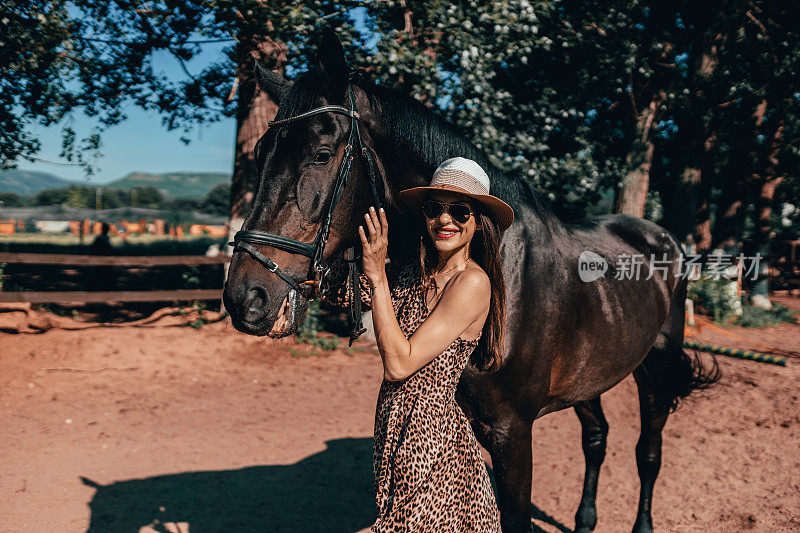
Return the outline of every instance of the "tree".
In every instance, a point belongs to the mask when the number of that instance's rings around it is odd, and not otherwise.
[[[19,207],[24,205],[24,203],[21,196],[15,193],[11,192],[0,192],[0,206],[9,207]]]
[[[203,211],[210,214],[221,215],[228,215],[230,211],[231,195],[231,188],[230,184],[224,183],[220,183],[212,188],[203,199],[200,206]]]
[[[664,202],[670,213],[663,220],[682,237],[691,232],[708,248],[730,238],[747,236],[747,208],[756,202],[755,187],[766,206],[771,191],[796,178],[794,124],[798,99],[797,65],[800,42],[788,21],[797,20],[797,7],[763,2],[746,3],[730,0],[720,5],[683,1],[671,3],[617,1],[591,2],[573,0],[529,2],[523,0],[491,3],[459,2],[444,5],[433,2],[401,2],[375,16],[374,25],[383,37],[372,60],[381,79],[412,92],[461,126],[502,167],[523,171],[552,199],[558,199],[555,210],[567,217],[590,213],[609,188],[617,190],[616,210],[639,215],[666,211],[648,208]],[[763,183],[740,169],[770,160],[766,173],[783,172],[780,178],[752,188],[746,183]],[[761,126],[755,123],[759,96],[773,87],[781,89]],[[685,232],[684,225],[695,220],[696,226]],[[763,139],[772,139],[770,151]],[[765,208],[759,218],[767,220]]]
[[[604,1],[599,3],[578,0],[550,1],[509,0],[496,2],[389,2],[383,11],[374,8],[373,29],[381,35],[377,54],[368,58],[377,77],[412,93],[464,128],[473,141],[489,153],[494,163],[508,170],[517,170],[534,181],[553,202],[556,210],[568,219],[589,213],[604,200],[607,190],[619,187],[621,175],[633,176],[636,186],[622,186],[618,203],[636,205],[628,210],[642,212],[653,151],[653,143],[666,87],[677,77],[676,68],[666,66],[679,51],[662,44],[672,38],[668,22],[676,18],[653,2]],[[635,197],[627,201],[626,194],[637,190]]]
[[[63,201],[63,205],[75,208],[88,208],[92,206],[93,194],[93,190],[78,186],[72,186],[67,188],[65,201]]]
[[[38,192],[31,200],[31,205],[36,206],[63,205],[66,203],[69,188],[60,188],[58,189],[48,189]]]
[[[758,223],[762,241],[775,228],[774,203],[783,202],[797,177],[798,38],[789,21],[797,20],[797,7],[764,1],[729,0],[713,5],[681,0],[668,4],[647,0],[500,0],[493,2],[386,1],[360,7],[368,31],[361,36],[349,19],[358,2],[244,2],[196,0],[181,3],[80,0],[75,3],[78,15],[55,26],[69,33],[55,43],[67,43],[76,61],[60,62],[86,94],[98,96],[84,108],[104,115],[109,122],[122,119],[122,106],[131,103],[159,112],[167,128],[187,130],[224,116],[237,116],[236,165],[232,193],[232,213],[242,220],[255,176],[252,146],[274,114],[274,106],[252,84],[249,55],[259,56],[267,67],[291,77],[308,65],[314,27],[321,17],[337,28],[350,62],[365,70],[380,84],[393,86],[416,97],[459,127],[501,167],[532,180],[562,217],[571,218],[607,211],[610,203],[619,211],[659,218],[682,239],[691,232],[704,248],[750,235]],[[150,60],[156,52],[170,52],[185,67],[186,79],[170,80],[153,71]],[[224,41],[226,48],[218,61],[195,73],[190,62],[209,41]]]
[[[0,3],[0,44],[4,52],[0,57],[0,122],[0,168],[17,157],[35,153],[40,143],[24,129],[33,119],[47,125],[61,116],[63,107],[69,103],[64,97],[65,89],[60,74],[58,49],[69,38],[64,2],[30,1],[11,6]]]
[[[164,201],[164,196],[156,187],[150,186],[143,187],[133,187],[130,192],[132,200],[132,204],[135,204],[134,207],[139,207],[155,209],[159,209],[162,205]]]
[[[162,209],[173,211],[196,211],[201,209],[201,200],[194,198],[173,198],[165,201],[162,205]],[[221,215],[227,215],[228,211],[224,211]],[[225,201],[229,201],[228,197]]]
[[[40,147],[39,140],[26,128],[34,122],[46,126],[55,124],[75,109],[83,108],[96,116],[100,124],[113,124],[118,120],[114,113],[106,113],[104,104],[114,97],[84,85],[72,85],[72,74],[83,67],[83,59],[73,39],[77,23],[69,16],[66,0],[19,0],[0,4],[0,42],[3,52],[0,56],[0,150],[0,168],[14,166],[19,158],[31,159]],[[91,173],[90,160],[99,147],[99,137],[96,131],[79,140],[68,125],[64,130],[62,157],[86,165],[87,171]]]
[[[456,124],[503,169],[518,171],[535,182],[549,199],[560,199],[556,207],[563,216],[574,217],[584,213],[587,207],[600,202],[602,191],[617,164],[593,153],[587,137],[593,120],[592,105],[573,90],[576,86],[574,72],[556,67],[572,61],[571,52],[563,46],[565,28],[558,5],[552,2],[513,0],[488,3],[476,2],[388,2],[370,10],[369,26],[380,36],[376,53],[367,57],[365,66],[379,81],[413,95]]]
[[[32,99],[26,93],[48,96],[36,99],[21,113],[12,112],[9,127],[3,128],[1,164],[10,166],[20,158],[32,158],[39,145],[23,128],[34,120],[50,125],[79,110],[98,119],[98,130],[125,120],[124,109],[130,104],[159,113],[166,129],[188,132],[195,127],[235,115],[239,123],[233,195],[244,197],[253,187],[252,147],[276,109],[264,96],[255,94],[249,57],[252,52],[269,61],[276,52],[294,54],[293,68],[303,68],[314,24],[323,17],[332,24],[341,25],[349,15],[331,0],[267,2],[262,0],[192,0],[176,3],[165,0],[142,2],[131,0],[74,0],[68,12],[65,2],[15,0],[2,12],[10,18],[13,42],[8,64],[0,63],[4,80],[19,78],[31,82],[6,100],[5,109],[15,110]],[[88,165],[84,151],[99,149],[99,130],[80,143],[73,130],[65,128],[65,156]],[[179,63],[187,77],[180,80],[169,79],[152,68],[153,54],[169,52]],[[225,47],[218,59],[198,72],[192,72],[191,62],[207,44],[223,43]],[[343,36],[356,47],[358,42],[350,26],[343,26]],[[236,211],[246,212],[238,199],[234,204]],[[270,60],[270,67],[280,68],[284,65]],[[58,105],[45,105],[41,102],[62,102]]]

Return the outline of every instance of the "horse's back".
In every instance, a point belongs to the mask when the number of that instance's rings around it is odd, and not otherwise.
[[[675,257],[683,251],[679,242],[671,233],[661,226],[649,220],[625,214],[610,214],[585,219],[569,224],[564,224],[568,231],[574,235],[593,240],[601,246],[620,246],[629,247],[643,254],[654,253],[667,253],[671,257]]]

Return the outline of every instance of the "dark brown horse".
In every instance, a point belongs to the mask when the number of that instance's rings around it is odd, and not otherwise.
[[[529,531],[531,526],[532,424],[537,417],[572,406],[581,420],[586,467],[582,499],[576,517],[576,531],[592,531],[597,523],[595,499],[599,469],[604,458],[608,427],[601,407],[600,396],[633,372],[639,391],[642,431],[636,450],[641,487],[634,532],[652,531],[651,498],[661,461],[661,430],[678,400],[715,379],[716,367],[710,373],[682,349],[686,279],[679,275],[681,247],[664,229],[643,219],[621,215],[606,216],[571,224],[563,223],[539,201],[528,180],[501,172],[464,136],[417,101],[349,74],[341,46],[332,32],[326,31],[319,49],[319,65],[291,83],[278,75],[257,67],[259,85],[279,102],[278,119],[289,118],[328,104],[349,108],[348,92],[352,89],[359,115],[361,141],[375,161],[379,195],[389,215],[391,261],[414,260],[420,227],[414,217],[405,213],[397,195],[401,189],[428,184],[434,168],[447,157],[462,156],[478,161],[491,176],[491,192],[513,206],[515,223],[503,234],[501,251],[507,288],[507,352],[501,369],[488,375],[468,366],[458,385],[457,401],[470,420],[478,441],[491,453],[504,533]],[[317,233],[331,203],[335,179],[352,126],[351,118],[342,113],[319,113],[269,129],[256,146],[259,182],[252,211],[243,228],[264,231],[310,243]],[[233,257],[223,298],[236,328],[254,335],[270,334],[285,298],[288,327],[276,336],[290,335],[305,318],[305,301],[284,281],[238,247]],[[343,287],[342,251],[358,243],[357,226],[373,199],[363,158],[356,157],[349,182],[334,211],[324,256],[330,266],[322,287],[331,290]],[[266,245],[253,245],[299,283],[312,277],[310,258]],[[644,257],[639,279],[619,267],[620,258]],[[608,267],[603,277],[583,282],[580,274],[601,274],[603,260]],[[652,255],[659,261],[649,276]]]

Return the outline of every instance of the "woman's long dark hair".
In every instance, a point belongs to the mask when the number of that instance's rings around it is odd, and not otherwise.
[[[471,361],[479,370],[489,372],[497,370],[502,364],[505,345],[504,342],[506,290],[499,252],[500,232],[494,220],[475,202],[470,202],[476,210],[476,230],[469,246],[469,255],[488,275],[491,285],[491,293],[489,313],[483,327],[483,331],[478,345],[471,355]],[[425,293],[432,287],[439,291],[436,282],[431,273],[438,262],[438,252],[430,238],[423,222],[421,230],[419,253],[421,280]]]

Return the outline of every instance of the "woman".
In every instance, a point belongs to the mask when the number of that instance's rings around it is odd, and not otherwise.
[[[503,350],[505,290],[498,250],[500,233],[513,222],[513,211],[505,202],[489,194],[489,177],[476,162],[463,158],[447,159],[435,172],[430,186],[401,190],[402,199],[413,212],[421,212],[425,220],[420,245],[420,263],[385,269],[388,234],[386,214],[371,207],[359,232],[363,250],[363,271],[371,289],[367,303],[371,306],[377,342],[385,371],[376,409],[373,460],[378,518],[370,531],[461,532],[500,532],[499,515],[488,474],[471,427],[455,400],[455,387],[471,355],[478,369],[489,371],[499,368]],[[483,338],[482,350],[474,350]]]

